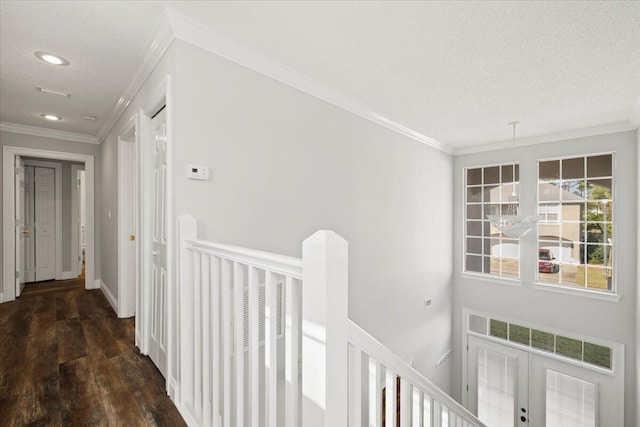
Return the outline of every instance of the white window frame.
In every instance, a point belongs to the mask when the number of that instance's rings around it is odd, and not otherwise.
[[[562,293],[578,295],[614,301],[619,301],[620,297],[617,292],[617,272],[615,256],[611,265],[611,290],[600,290],[596,288],[582,287],[568,283],[556,283],[544,282],[540,280],[537,263],[538,259],[535,260],[535,279],[533,285],[534,288],[554,291]],[[607,155],[612,155],[612,165],[611,176],[605,177],[597,177],[597,179],[611,179],[612,183],[611,194],[612,192],[612,216],[611,221],[613,237],[618,235],[615,204],[618,199],[616,190],[617,180],[615,176],[616,166],[616,153],[612,151],[604,152],[589,153],[577,155],[570,155],[540,159],[536,159],[536,179],[535,183],[536,187],[536,211],[540,206],[540,163],[552,161],[560,161],[559,182],[565,181],[562,177],[562,161],[568,159],[576,159],[580,158],[584,159],[585,170],[584,181],[588,180],[586,168],[588,158]],[[540,229],[538,225],[536,228],[536,237],[535,242],[537,254],[540,242]],[[562,199],[558,203],[560,213],[557,223],[545,223],[548,224],[556,224],[561,225],[563,220],[561,216],[562,208]],[[612,250],[615,250],[616,245],[612,243]],[[548,204],[555,203],[555,201],[549,202],[542,201]]]
[[[506,166],[513,166],[513,162],[499,163],[464,167],[462,171],[463,175],[463,191],[462,210],[463,214],[462,253],[462,276],[479,280],[518,286],[522,286],[521,271],[521,254],[520,239],[506,238],[508,241],[514,240],[518,240],[518,257],[513,259],[517,259],[518,263],[518,272],[517,276],[510,276],[483,272],[467,271],[467,256],[476,254],[469,254],[467,250],[467,239],[475,236],[469,236],[467,230],[467,223],[469,219],[467,217],[467,190],[469,186],[467,183],[467,171],[474,169],[482,169],[483,176],[481,185],[473,185],[470,187],[480,187],[484,186],[484,170],[490,168],[499,167],[499,181],[498,186],[508,185],[512,182],[503,183],[502,176],[502,168]],[[514,163],[518,169],[518,177],[515,182],[520,188],[520,163]],[[478,205],[484,209],[485,203],[483,199]],[[485,214],[480,219],[481,222],[488,221]],[[502,201],[502,196],[501,199],[497,204],[502,205],[506,203]],[[506,237],[499,236],[500,242]],[[485,236],[480,236],[482,242]],[[485,256],[482,253],[481,257]]]

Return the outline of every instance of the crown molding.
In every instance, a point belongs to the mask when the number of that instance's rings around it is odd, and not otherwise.
[[[42,137],[52,138],[62,140],[85,143],[92,144],[99,144],[99,141],[94,136],[90,135],[70,132],[55,130],[53,129],[19,124],[8,122],[0,122],[0,131]]]
[[[135,96],[158,63],[174,38],[169,20],[166,13],[158,23],[155,32],[156,35],[143,62],[122,95],[112,107],[103,125],[97,133],[97,141],[102,142],[117,122]]]
[[[448,154],[453,154],[453,148],[409,128],[342,93],[285,65],[271,59],[252,49],[225,36],[198,22],[184,16],[168,8],[167,11],[174,37],[257,72],[354,114]]]
[[[636,130],[637,126],[629,122],[621,122],[612,124],[553,133],[532,137],[520,139],[516,142],[518,147],[554,142],[587,137],[603,135]],[[507,149],[512,147],[513,142],[510,140],[501,142],[469,147],[464,147],[456,149],[452,155],[459,156],[496,150]]]
[[[636,129],[640,128],[640,96],[631,115],[629,120],[632,126]]]

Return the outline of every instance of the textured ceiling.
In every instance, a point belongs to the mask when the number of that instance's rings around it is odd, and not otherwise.
[[[428,137],[458,149],[510,139],[509,120],[521,120],[517,135],[522,138],[629,122],[640,97],[640,2],[185,2],[1,2],[0,55],[0,120],[43,127],[39,114],[45,110],[71,118],[67,121],[50,125],[59,129],[95,135],[101,124],[75,119],[84,113],[105,117],[139,66],[153,36],[153,29],[165,5],[217,31],[366,105],[373,110]],[[32,56],[34,50],[50,50],[70,59],[71,67],[53,69]],[[53,98],[35,91],[36,84],[73,92],[71,100]]]
[[[142,62],[153,37],[156,25],[163,13],[162,7],[142,2],[44,1],[0,1],[0,121],[92,135],[96,135],[104,119],[122,94]],[[70,65],[65,67],[53,66],[37,59],[34,51],[52,52],[70,60]],[[36,86],[72,93],[69,99],[38,92]],[[49,122],[40,117],[41,113],[51,113],[64,117],[62,122]],[[100,120],[90,121],[82,119],[83,115],[97,116]]]

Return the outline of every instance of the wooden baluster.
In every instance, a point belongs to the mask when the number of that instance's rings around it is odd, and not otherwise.
[[[265,370],[266,374],[265,381],[265,396],[267,400],[266,415],[265,420],[266,427],[277,427],[278,407],[278,358],[277,335],[278,314],[277,285],[276,277],[271,271],[265,271],[265,278]]]
[[[211,364],[212,368],[211,377],[212,382],[211,387],[211,418],[213,426],[219,427],[220,401],[220,354],[221,350],[220,333],[221,326],[220,321],[221,289],[221,259],[218,257],[212,257],[210,266],[211,288],[210,298],[211,314]]]
[[[225,259],[221,259],[221,290],[222,294],[221,303],[222,314],[223,352],[223,423],[223,427],[231,427],[231,372],[232,368],[231,363],[231,316],[232,294],[232,263]]]
[[[244,413],[245,415],[244,400],[245,393],[244,386],[244,292],[245,289],[243,267],[238,262],[234,262],[234,318],[235,340],[234,359],[235,357],[235,380],[236,402],[235,412],[236,416],[235,423],[236,427],[244,427]]]
[[[300,315],[300,282],[287,275],[285,282],[286,308],[285,362],[285,383],[286,391],[285,395],[286,401],[285,407],[286,417],[286,427],[297,427],[301,425],[300,418],[300,387],[299,364],[300,335],[301,331],[300,324],[301,320]]]
[[[256,267],[248,266],[248,323],[249,335],[248,339],[249,385],[249,405],[250,423],[251,427],[259,427],[260,415],[260,390],[259,386],[260,382],[259,355],[260,350],[259,335],[259,272]]]

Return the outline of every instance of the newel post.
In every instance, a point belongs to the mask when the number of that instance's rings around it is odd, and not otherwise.
[[[197,240],[197,220],[189,215],[181,215],[178,219],[177,239],[178,245],[178,258],[177,262],[178,278],[178,285],[176,291],[176,298],[168,298],[170,318],[168,323],[174,332],[170,331],[169,336],[173,343],[169,343],[169,351],[167,363],[171,374],[171,378],[176,382],[177,388],[174,399],[176,403],[181,403],[186,396],[182,393],[189,393],[192,389],[193,380],[190,369],[185,369],[185,364],[192,360],[193,344],[193,337],[190,332],[193,326],[193,262],[191,262],[191,255],[185,244],[188,240]]]
[[[332,231],[323,230],[317,232],[303,242],[302,332],[302,425],[306,427],[346,427],[348,420],[348,349],[347,332],[348,310],[348,242]]]

